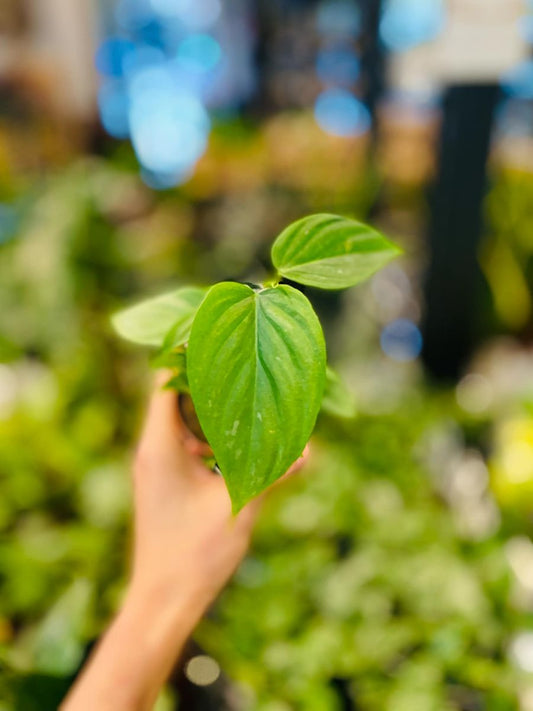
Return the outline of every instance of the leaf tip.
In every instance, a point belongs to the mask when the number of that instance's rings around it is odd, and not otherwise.
[[[229,491],[231,502],[232,514],[235,518],[251,499],[249,498],[244,498],[236,492]]]

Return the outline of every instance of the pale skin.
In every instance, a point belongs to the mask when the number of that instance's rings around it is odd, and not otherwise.
[[[189,435],[179,416],[175,394],[160,387],[165,378],[164,373],[159,378],[149,406],[133,469],[134,515],[134,538],[132,576],[122,607],[61,706],[62,711],[145,711],[152,708],[159,692],[192,631],[245,555],[261,499],[252,500],[236,517],[232,516],[230,500],[223,479],[206,468],[201,457],[205,446]],[[289,472],[300,469],[307,456],[307,449]]]

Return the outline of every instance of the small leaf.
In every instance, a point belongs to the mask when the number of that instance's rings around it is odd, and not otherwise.
[[[192,327],[187,354],[189,385],[200,423],[227,484],[235,512],[280,477],[301,454],[313,430],[323,393],[325,378],[325,345],[320,323],[307,298],[292,287],[282,286],[257,291],[246,285],[226,282],[213,286],[198,311]]]
[[[112,322],[115,329],[123,338],[144,345],[159,346],[174,347],[185,343],[188,339],[193,319],[197,309],[206,293],[205,289],[197,287],[184,287],[147,300],[119,312],[112,317]]]
[[[180,393],[188,393],[190,392],[187,375],[185,371],[183,371],[178,373],[169,379],[169,381],[165,383],[164,388],[170,390]]]
[[[356,413],[356,406],[354,394],[348,388],[339,375],[332,369],[328,366],[326,370],[326,385],[321,406],[321,410],[331,415],[344,418],[353,418]]]
[[[165,350],[161,350],[151,359],[150,364],[153,368],[160,369],[167,369],[172,371],[172,375],[163,387],[178,392],[188,393],[189,389],[187,375],[186,354],[184,346],[177,349]]]
[[[302,284],[328,289],[340,289],[350,287],[368,278],[395,257],[401,254],[401,249],[389,241],[378,232],[365,224],[335,215],[320,214],[306,217],[288,226],[277,238],[272,248],[272,260],[280,275]]]
[[[182,371],[186,371],[186,356],[184,348],[182,347],[178,349],[162,350],[157,352],[150,361],[151,368],[159,369],[167,368]]]

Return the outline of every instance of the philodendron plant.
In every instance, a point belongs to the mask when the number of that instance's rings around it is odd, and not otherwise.
[[[317,316],[306,296],[294,287],[280,282],[285,279],[304,285],[331,290],[348,288],[369,277],[400,253],[400,249],[366,224],[335,215],[319,214],[306,217],[288,226],[275,240],[271,254],[277,277],[263,285],[231,282],[222,282],[208,288],[186,286],[143,302],[113,316],[114,329],[126,339],[158,349],[153,361],[155,366],[172,368],[174,375],[167,385],[191,397],[201,427],[228,488],[234,513],[279,478],[301,454],[310,437],[321,406],[350,415],[349,401],[342,398],[342,387],[337,377],[327,366],[324,336]]]

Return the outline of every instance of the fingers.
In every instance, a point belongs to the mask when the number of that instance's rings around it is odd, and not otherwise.
[[[176,392],[162,388],[169,379],[169,371],[160,371],[155,378],[155,388],[148,405],[147,412],[139,444],[139,451],[145,455],[180,457],[184,453],[183,440],[183,430],[179,416]]]
[[[137,469],[141,470],[168,467],[193,476],[196,473],[213,475],[203,464],[201,458],[212,455],[209,445],[197,439],[187,427],[180,412],[178,394],[170,389],[164,389],[172,374],[168,371],[164,370],[157,373],[153,393],[150,399],[136,457]]]

